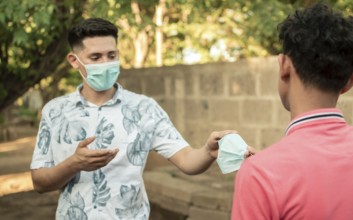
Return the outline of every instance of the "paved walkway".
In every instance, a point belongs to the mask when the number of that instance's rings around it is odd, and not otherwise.
[[[6,142],[0,144],[0,220],[27,220],[50,219],[54,219],[58,193],[56,192],[41,194],[34,192],[30,176],[29,167],[35,141],[35,137],[28,137],[24,138],[21,138],[14,141]]]

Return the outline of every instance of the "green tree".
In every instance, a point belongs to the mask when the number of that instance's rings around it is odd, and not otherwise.
[[[31,87],[38,83],[42,79],[58,71],[57,70],[64,58],[67,51],[66,37],[69,26],[80,18],[85,0],[74,1],[62,0],[50,1],[52,0],[23,0],[20,5],[17,1],[0,1],[0,8],[1,12],[0,17],[0,111],[13,102],[27,91]]]

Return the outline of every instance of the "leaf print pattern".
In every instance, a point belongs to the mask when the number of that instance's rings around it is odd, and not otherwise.
[[[153,135],[155,134],[159,137],[171,139],[175,139],[175,140],[180,138],[179,133],[177,132],[166,114],[155,104],[148,99],[145,99],[134,105],[133,102],[125,103],[122,107],[122,112],[124,116],[123,123],[124,128],[128,134],[131,134],[134,130],[138,130],[136,136],[132,143],[128,144],[127,155],[128,159],[133,165],[138,166],[143,166],[153,142]],[[160,122],[164,124],[163,128],[156,130],[156,129]]]
[[[123,121],[123,125],[128,134],[130,134],[133,130],[133,129],[137,128],[138,121],[140,120],[140,114],[135,110],[133,110],[137,107],[135,107],[130,104],[127,104],[122,106],[122,112],[124,116]]]
[[[71,201],[71,206],[67,211],[65,218],[67,220],[87,220],[88,218],[85,212],[84,211],[85,205],[83,197],[78,193],[77,193]]]
[[[101,170],[102,169],[97,169],[99,170],[94,171],[93,178],[93,184],[94,182],[93,191],[93,197],[92,201],[94,205],[94,208],[105,206],[107,202],[110,198],[111,197],[110,193],[110,189],[111,188],[107,187],[107,181],[104,174]]]
[[[84,200],[80,193],[77,193],[71,198],[69,193],[66,191],[62,193],[61,198],[63,201],[59,204],[58,211],[60,218],[60,219],[69,220],[87,220],[88,218],[87,214],[84,212],[85,206]]]
[[[39,138],[38,144],[38,148],[39,148],[42,155],[46,155],[48,152],[51,139],[50,129],[45,119],[44,118],[41,120],[41,124],[39,130],[40,130],[38,138]]]
[[[163,122],[167,124],[167,128],[161,129],[160,131],[156,131],[156,135],[159,137],[175,140],[177,140],[181,138],[180,135],[174,127],[168,116],[167,116],[165,112],[163,112],[160,108],[156,108],[156,113],[160,118],[164,118],[158,123],[162,123]]]
[[[96,130],[96,148],[101,149],[105,149],[111,144],[114,137],[115,136],[113,131],[114,127],[115,126],[111,123],[107,124],[107,120],[106,118],[102,118]]]
[[[147,220],[147,216],[143,215],[142,217],[138,217],[139,213],[144,213],[142,209],[149,209],[145,202],[143,201],[142,196],[141,190],[139,187],[132,185],[130,187],[126,185],[122,185],[120,189],[120,198],[122,203],[127,208],[116,208],[115,211],[116,215],[121,219],[136,219]]]
[[[58,106],[53,107],[49,112],[49,116],[54,126],[54,132],[55,140],[59,143],[65,143],[70,144],[74,141],[80,141],[86,138],[87,134],[86,129],[84,128],[88,126],[79,119],[82,117],[88,117],[89,115],[88,111],[85,110],[83,106],[76,106],[76,104],[67,100],[63,101],[58,108]]]
[[[134,142],[129,144],[127,148],[127,156],[129,161],[134,165],[138,166],[142,166],[148,154],[150,146],[151,146],[152,142],[151,138],[146,135],[147,134],[142,133],[138,133]]]
[[[67,186],[67,189],[70,194],[72,192],[72,188],[73,188],[75,184],[79,182],[81,174],[79,171],[74,177],[74,178],[70,180]]]

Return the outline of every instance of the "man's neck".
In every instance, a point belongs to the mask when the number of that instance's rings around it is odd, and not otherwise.
[[[331,93],[324,93],[318,90],[314,89],[307,89],[303,90],[297,90],[294,96],[296,97],[291,97],[291,118],[293,119],[297,116],[301,114],[312,110],[326,108],[335,108],[338,100],[338,95],[335,95]]]

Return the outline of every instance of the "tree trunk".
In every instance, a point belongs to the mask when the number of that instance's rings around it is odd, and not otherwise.
[[[155,40],[156,48],[156,66],[162,66],[163,64],[163,27],[162,29],[163,24],[164,10],[165,4],[165,0],[160,0],[158,5],[156,7],[156,20],[155,22],[157,27],[156,30]]]

